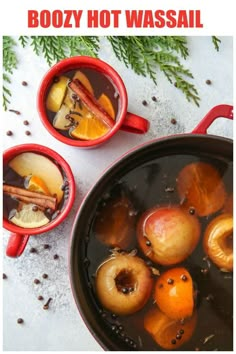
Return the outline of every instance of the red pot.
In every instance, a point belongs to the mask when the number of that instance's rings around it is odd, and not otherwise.
[[[130,341],[131,336],[136,336],[135,325],[142,323],[142,318],[137,315],[137,319],[133,325],[128,324],[125,319],[119,318],[113,319],[108,311],[103,309],[96,296],[93,274],[95,273],[98,262],[106,257],[105,253],[100,258],[99,243],[94,241],[94,235],[92,227],[97,209],[102,197],[116,185],[118,181],[128,181],[130,173],[138,188],[132,192],[135,200],[143,209],[147,208],[161,200],[163,196],[160,191],[160,183],[155,183],[155,179],[158,172],[158,167],[155,173],[150,176],[149,184],[145,183],[146,189],[143,188],[141,170],[137,170],[141,166],[152,165],[152,161],[161,158],[171,158],[171,164],[166,165],[169,174],[169,178],[175,181],[175,177],[170,175],[175,171],[173,156],[178,155],[193,155],[200,159],[211,159],[216,163],[225,167],[232,166],[233,154],[233,143],[231,139],[206,134],[206,130],[217,117],[233,118],[232,106],[226,105],[220,105],[213,108],[203,119],[191,134],[183,134],[154,140],[130,151],[121,157],[106,170],[85,197],[76,215],[70,239],[69,260],[71,286],[76,304],[88,328],[96,339],[105,350],[127,351],[132,350],[162,350],[153,340],[148,345],[146,339],[148,333],[144,334],[143,347],[138,338],[133,338],[134,342]],[[202,278],[200,270],[202,266],[203,251],[198,248],[190,259],[196,261],[195,266],[187,260],[186,267],[191,264],[190,271],[196,277],[200,291],[200,303],[205,301],[206,294],[213,293],[215,297],[215,303],[211,304],[210,310],[204,305],[199,312],[198,326],[196,332],[196,343],[194,338],[180,348],[184,350],[193,350],[197,347],[202,346],[201,337],[201,325],[203,326],[205,336],[212,333],[212,326],[218,325],[214,330],[218,331],[213,341],[207,346],[207,350],[214,350],[214,348],[221,348],[218,350],[232,350],[232,315],[233,296],[232,282],[227,282],[219,271],[212,267],[206,279]],[[114,330],[120,322],[124,328],[124,333]],[[144,203],[147,197],[149,205]],[[152,182],[155,186],[155,190],[152,189]]]

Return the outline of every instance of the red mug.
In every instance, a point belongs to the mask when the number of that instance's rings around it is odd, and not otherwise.
[[[60,224],[66,217],[70,211],[74,202],[75,196],[75,184],[74,177],[72,173],[71,169],[67,162],[57,153],[49,148],[41,145],[35,144],[22,144],[10,148],[4,151],[3,156],[3,166],[7,164],[11,160],[18,155],[25,152],[34,152],[49,158],[49,159],[54,161],[62,170],[65,177],[68,182],[69,190],[68,198],[66,200],[59,214],[51,221],[47,224],[43,226],[34,228],[24,228],[16,225],[12,223],[7,219],[3,217],[3,227],[11,232],[6,250],[7,256],[12,257],[16,257],[20,256],[23,252],[31,235],[35,235],[44,233],[51,230]]]
[[[107,141],[119,130],[123,130],[127,132],[142,134],[147,132],[149,128],[149,121],[144,118],[131,113],[127,112],[128,100],[126,88],[120,76],[110,65],[99,59],[86,56],[77,56],[62,60],[53,66],[52,66],[43,78],[38,91],[37,100],[37,106],[40,117],[44,125],[49,132],[51,134],[60,141],[66,144],[82,148],[94,148]],[[78,140],[66,137],[56,130],[50,122],[47,115],[45,104],[48,90],[52,83],[55,77],[71,70],[81,69],[79,68],[91,68],[103,74],[110,79],[118,91],[119,97],[119,109],[114,126],[104,135],[94,140]]]

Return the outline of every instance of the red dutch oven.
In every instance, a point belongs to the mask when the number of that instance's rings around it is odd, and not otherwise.
[[[109,188],[132,172],[136,177],[137,185],[139,189],[139,174],[135,175],[137,169],[144,165],[151,164],[155,160],[164,157],[169,157],[177,155],[193,155],[200,159],[209,159],[225,166],[232,166],[233,156],[233,140],[213,135],[207,135],[207,130],[214,120],[219,117],[233,119],[233,107],[229,105],[220,105],[213,108],[201,121],[191,134],[182,134],[154,140],[130,151],[121,157],[106,170],[101,177],[88,193],[82,202],[75,218],[70,240],[69,256],[70,278],[72,290],[76,304],[88,328],[96,339],[105,350],[127,351],[132,350],[163,350],[153,340],[148,346],[144,340],[130,339],[131,328],[124,319],[114,316],[102,308],[97,299],[93,276],[97,269],[92,267],[98,256],[99,250],[92,246],[91,233],[91,226],[95,217],[98,204]],[[201,328],[205,328],[205,337],[210,336],[211,325],[219,325],[219,332],[213,333],[215,338],[204,345],[201,350],[232,350],[232,305],[233,301],[232,282],[224,280],[220,271],[213,268],[206,282],[199,277],[200,289],[200,300],[203,304],[199,312],[198,325],[194,339],[183,345],[180,349],[191,350],[203,345],[204,338],[202,337]],[[211,305],[214,316],[210,309],[206,309],[204,298],[210,292],[216,294],[217,306]],[[140,190],[138,195],[149,193],[145,190]],[[168,171],[172,171],[172,166],[168,166]],[[157,199],[152,191],[152,198]],[[197,263],[193,272],[198,268]],[[124,329],[124,331],[117,330],[117,328]]]

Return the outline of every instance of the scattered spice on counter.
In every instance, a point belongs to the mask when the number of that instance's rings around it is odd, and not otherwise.
[[[39,301],[42,301],[44,299],[43,296],[39,295],[38,298]]]
[[[9,131],[6,132],[7,137],[8,136],[12,136],[13,134],[13,132],[9,130]]]
[[[23,123],[25,125],[29,125],[29,121],[28,120],[24,120]]]
[[[25,134],[28,136],[31,135],[31,132],[27,130],[26,132],[25,130]]]
[[[3,275],[3,279],[7,279],[7,276],[4,272]]]
[[[44,244],[43,247],[45,249],[49,249],[50,247],[50,245],[48,244]]]
[[[20,115],[21,114],[20,111],[12,109],[9,109],[9,112],[15,113],[16,115]]]
[[[48,274],[45,273],[41,276],[45,279],[49,278],[48,277]]]
[[[30,253],[37,253],[37,249],[33,247],[31,248],[30,249]]]
[[[157,102],[157,98],[154,96],[152,96],[152,100],[155,102]]]
[[[211,85],[212,84],[211,80],[207,79],[206,82],[207,85]]]
[[[55,260],[59,258],[59,257],[56,253],[53,257]]]
[[[44,304],[43,309],[47,310],[49,307],[49,305],[52,300],[52,298],[49,298],[45,305]]]
[[[34,283],[37,284],[41,283],[40,282],[40,280],[38,279],[34,279]]]
[[[177,122],[175,118],[172,118],[171,120],[171,124],[175,125]]]
[[[18,318],[17,321],[18,324],[20,324],[24,323],[24,320],[22,318]]]
[[[28,83],[26,81],[22,81],[22,85],[24,86],[28,86]]]
[[[147,106],[148,104],[146,100],[143,100],[142,103],[144,106]]]

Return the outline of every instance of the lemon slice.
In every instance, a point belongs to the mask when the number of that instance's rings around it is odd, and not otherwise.
[[[29,180],[29,182],[27,188],[28,190],[33,191],[47,195],[50,195],[50,193],[48,188],[44,181],[39,177],[35,175],[32,175]]]
[[[17,212],[16,213],[10,220],[11,222],[20,227],[25,228],[35,228],[43,226],[50,222],[50,221],[41,210],[33,211],[32,209],[35,205],[31,203],[29,204],[23,204],[23,206],[21,210]]]
[[[50,89],[46,100],[46,105],[47,109],[53,112],[57,112],[60,108],[64,99],[66,93],[68,81],[70,79],[64,76],[60,76],[58,79],[58,81],[53,84]]]

